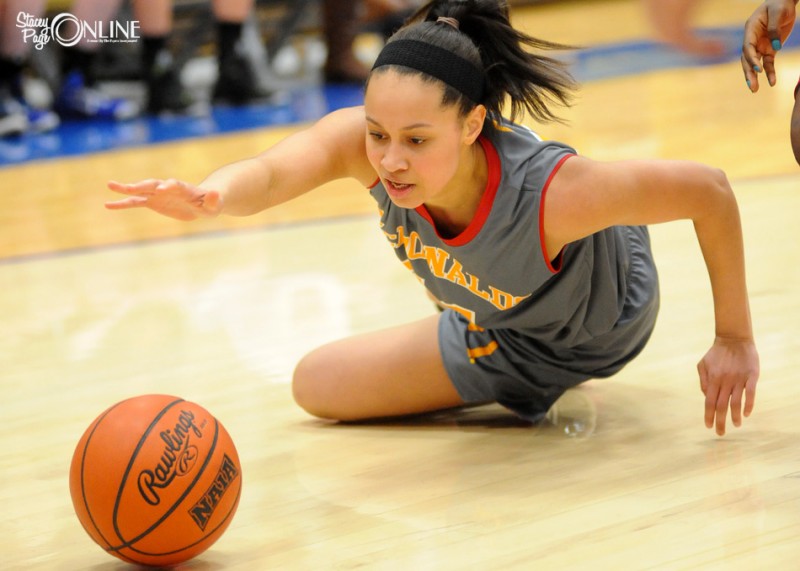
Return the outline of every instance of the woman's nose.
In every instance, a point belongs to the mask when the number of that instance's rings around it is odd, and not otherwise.
[[[408,168],[408,163],[404,156],[402,149],[399,148],[399,145],[393,144],[388,144],[381,160],[381,166],[388,172],[396,172],[404,170]]]

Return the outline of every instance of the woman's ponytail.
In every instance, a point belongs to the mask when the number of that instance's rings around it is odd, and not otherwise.
[[[559,119],[550,108],[552,104],[568,106],[576,84],[563,61],[536,52],[548,50],[566,50],[568,46],[537,39],[513,28],[510,23],[508,4],[503,0],[434,0],[422,6],[390,40],[384,50],[390,50],[393,42],[406,40],[401,50],[398,45],[393,51],[399,53],[412,45],[429,44],[439,50],[445,50],[474,67],[481,76],[482,88],[477,96],[472,89],[468,97],[461,87],[452,84],[479,81],[468,77],[459,83],[440,77],[440,68],[450,68],[452,62],[445,58],[445,63],[431,69],[425,65],[409,65],[400,58],[381,53],[373,70],[384,65],[395,65],[405,69],[401,73],[420,72],[446,83],[444,103],[460,102],[462,113],[467,113],[477,102],[486,106],[489,115],[499,118],[508,100],[511,120],[526,112],[539,121],[550,121]]]

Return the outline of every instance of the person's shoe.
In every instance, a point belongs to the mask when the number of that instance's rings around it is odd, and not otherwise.
[[[41,133],[54,130],[60,124],[60,120],[57,114],[51,110],[31,106],[28,102],[26,98],[21,75],[10,83],[9,90],[3,95],[10,95],[22,108],[27,117],[28,123],[26,131],[34,133]]]
[[[0,138],[11,137],[21,135],[27,131],[29,126],[29,119],[25,108],[14,98],[11,95],[0,92]]]
[[[27,131],[35,133],[42,133],[51,131],[57,128],[61,122],[58,114],[48,109],[35,108],[22,101],[23,106],[27,113],[29,127]]]
[[[178,71],[172,68],[153,73],[147,80],[147,112],[154,115],[165,114],[184,114],[189,112],[195,103],[191,96],[181,83]]]
[[[112,97],[93,87],[87,86],[81,73],[73,70],[64,78],[60,92],[55,101],[55,110],[63,117],[91,118],[121,121],[133,118],[141,113],[139,105],[133,101],[126,99]]]
[[[267,99],[274,94],[260,87],[256,76],[249,62],[241,54],[221,60],[219,67],[219,75],[213,90],[213,101],[221,103],[227,103],[235,105],[240,105],[255,101]]]
[[[158,53],[151,68],[146,71],[146,78],[147,98],[146,109],[149,114],[156,115],[183,114],[195,114],[200,105],[185,87],[181,81],[180,70],[175,65],[172,55],[167,50],[163,50]]]

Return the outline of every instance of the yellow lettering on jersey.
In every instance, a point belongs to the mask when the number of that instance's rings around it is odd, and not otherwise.
[[[406,246],[406,251],[407,255],[410,260],[421,259],[425,259],[425,250],[421,238],[417,232],[412,232],[408,238],[409,242]]]
[[[509,309],[515,306],[525,299],[531,296],[530,295],[522,296],[514,296],[490,286],[489,287],[491,294],[489,301],[496,307],[503,309]]]
[[[462,287],[468,287],[467,281],[461,263],[454,259],[453,264],[449,271],[442,277]]]
[[[394,243],[396,249],[397,248],[402,247],[407,249],[408,240],[409,240],[405,233],[405,228],[400,225],[397,229],[397,234],[393,235],[395,236],[394,240],[390,240]],[[389,236],[387,233],[387,237]]]
[[[448,252],[437,247],[424,245],[421,236],[416,232],[407,233],[403,226],[398,226],[395,235],[384,230],[384,234],[396,249],[403,248],[407,257],[402,263],[413,271],[412,260],[425,260],[431,272],[435,277],[447,280],[466,289],[478,297],[490,303],[499,310],[506,310],[512,308],[531,295],[515,296],[491,286],[486,289],[481,287],[479,278],[464,271],[463,265]],[[474,314],[469,320],[474,323]]]
[[[467,289],[479,297],[487,301],[492,301],[490,296],[488,292],[482,291],[479,287],[479,278],[473,275],[469,275],[469,283]]]
[[[445,265],[450,256],[449,253],[441,249],[430,246],[425,246],[425,257],[432,273],[437,276],[445,275]]]

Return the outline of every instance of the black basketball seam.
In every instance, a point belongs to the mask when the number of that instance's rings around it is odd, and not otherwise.
[[[123,478],[118,487],[117,495],[112,513],[112,523],[117,534],[123,545],[128,543],[120,531],[117,522],[117,516],[122,493],[134,462],[143,445],[150,433],[161,418],[173,407],[179,403],[184,401],[184,399],[178,398],[164,406],[158,414],[153,419],[142,435],[131,455],[127,466],[123,474]],[[112,551],[117,549],[109,545],[107,550]]]
[[[224,525],[230,523],[231,516],[235,513],[241,494],[242,487],[240,483],[237,493],[236,499],[222,521],[210,531],[204,534],[203,537],[193,543],[176,550],[168,552],[154,553],[139,550],[132,546],[126,546],[131,550],[139,554],[149,556],[164,556],[173,555],[189,549],[210,538]],[[131,559],[131,561],[138,563],[143,562]],[[130,555],[125,557],[130,559]],[[241,470],[239,476],[241,479]]]
[[[127,401],[122,401],[110,407],[96,419],[95,425],[90,432],[81,454],[80,475],[80,487],[81,497],[88,516],[97,533],[106,545],[101,547],[105,549],[109,549],[111,544],[102,532],[96,522],[92,514],[92,510],[88,504],[86,492],[84,473],[85,473],[85,462],[90,443],[94,434],[104,419],[111,411]],[[81,524],[85,531],[92,537],[83,521],[79,518]]]
[[[164,513],[160,519],[155,522],[148,528],[132,539],[126,540],[119,531],[116,519],[117,505],[115,505],[114,516],[114,527],[123,543],[113,547],[109,545],[106,551],[113,552],[117,552],[121,549],[127,548],[139,554],[152,556],[165,555],[160,553],[149,553],[135,548],[134,544],[150,533],[165,521],[177,508],[180,504],[193,489],[195,485],[205,471],[211,460],[217,444],[219,432],[219,424],[216,418],[209,414],[214,421],[214,435],[213,440],[202,466],[191,483],[180,497],[175,501],[170,509]],[[152,428],[152,423],[144,435],[147,436]],[[120,491],[124,486],[125,478],[120,485]],[[130,463],[126,471],[126,478],[131,466]],[[174,552],[178,552],[188,548],[186,547]],[[179,402],[179,401],[172,403],[170,407]],[[162,413],[158,418],[164,415]]]

